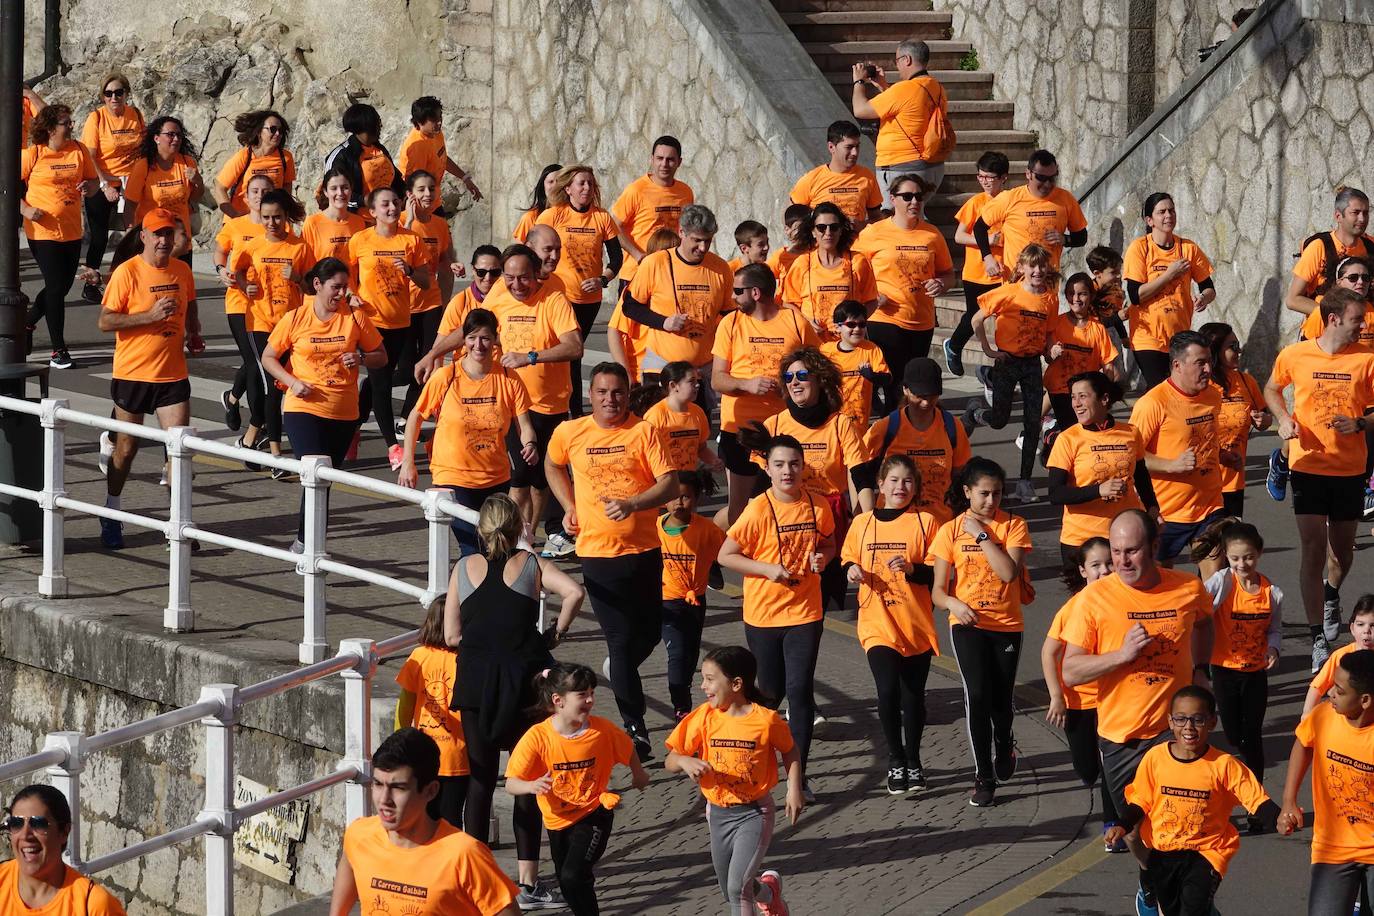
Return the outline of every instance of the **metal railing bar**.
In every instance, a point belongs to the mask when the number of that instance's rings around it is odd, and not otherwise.
[[[56,419],[60,422],[73,422],[79,425],[92,427],[105,431],[121,433],[139,438],[166,444],[169,435],[157,426],[147,426],[85,413],[69,408],[61,408],[56,411]],[[0,398],[0,408],[8,409],[14,398]]]
[[[356,767],[349,766],[286,790],[269,795],[243,806],[236,806],[232,813],[232,819],[235,828],[251,817],[291,801],[358,778],[361,774]]]
[[[41,403],[19,398],[7,397],[0,397],[0,410],[40,417],[42,408]]]
[[[374,643],[374,649],[379,659],[383,659],[415,647],[419,642],[419,630],[411,630],[411,631]]]
[[[357,657],[350,654],[342,654],[308,666],[286,672],[268,679],[240,689],[238,695],[244,704],[266,698],[349,669],[356,665]]]
[[[86,514],[118,521],[140,527],[158,531],[165,536],[168,532],[169,525],[167,521],[112,508],[67,497],[58,497],[54,504],[59,508],[76,510]]]
[[[186,447],[193,452],[213,455],[241,462],[246,461],[269,468],[280,468],[294,474],[300,474],[301,462],[299,458],[279,457],[263,452],[196,436],[187,436],[183,441]]]
[[[84,741],[86,749],[93,752],[107,749],[135,741],[175,728],[193,723],[204,717],[222,713],[221,704],[216,701],[205,701],[174,710],[137,722],[91,736]]]
[[[321,571],[339,574],[397,592],[419,600],[423,599],[427,593],[425,588],[390,578],[383,574],[361,569],[347,564],[328,559],[320,559],[317,566]]]
[[[242,550],[260,556],[279,560],[293,566],[299,562],[301,557],[287,549],[258,544],[210,530],[200,528],[190,525],[182,528],[183,537],[199,540],[209,544]]]
[[[64,763],[67,756],[61,749],[49,749],[0,765],[0,782],[6,782]]]
[[[327,468],[321,467],[318,473],[319,479],[333,483],[342,483],[374,494],[417,505],[422,505],[425,497],[424,491],[403,487],[391,482],[361,475],[331,467]]]
[[[9,484],[0,483],[0,494],[28,500],[35,502],[40,501],[42,494],[42,490],[35,490]]]
[[[83,873],[89,875],[111,868],[129,861],[190,840],[218,829],[220,825],[218,819],[211,817],[203,817],[192,823],[109,854],[84,862],[81,867]]]

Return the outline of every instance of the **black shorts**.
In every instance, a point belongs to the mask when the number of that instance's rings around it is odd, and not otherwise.
[[[510,488],[524,488],[547,489],[547,483],[544,462],[550,440],[556,427],[569,418],[569,413],[547,415],[531,410],[529,416],[534,429],[540,459],[532,466],[527,464],[520,454],[522,446],[519,425],[513,422],[508,431],[506,441],[511,468]]]
[[[740,443],[736,433],[721,430],[719,434],[719,455],[727,470],[736,475],[753,477],[760,473],[761,469],[752,459],[752,453]]]
[[[187,402],[191,399],[191,389],[188,378],[173,382],[150,382],[116,379],[111,379],[111,399],[117,407],[131,414],[145,415],[153,413],[159,408]]]
[[[1294,511],[1296,515],[1315,515],[1324,516],[1330,521],[1358,521],[1362,515],[1366,478],[1364,474],[1348,476],[1330,476],[1295,471],[1290,471],[1289,485],[1292,492]]]

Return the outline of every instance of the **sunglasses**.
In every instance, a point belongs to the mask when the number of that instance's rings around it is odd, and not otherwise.
[[[840,224],[833,222],[831,223],[818,223],[814,224],[815,231],[823,233],[838,232],[840,231]]]
[[[32,830],[39,832],[46,832],[50,826],[50,819],[45,816],[31,816],[27,817],[12,815],[5,817],[4,826],[8,832],[14,833],[23,829],[26,821]]]
[[[71,128],[73,125],[73,121],[70,119],[65,119],[56,122],[56,126],[63,127]]]
[[[478,268],[474,268],[473,272],[476,277],[481,278],[494,277],[500,274],[500,268],[492,268],[488,269]]]
[[[1370,279],[1370,275],[1366,273],[1352,273],[1339,278],[1353,283],[1364,282],[1368,283]]]
[[[159,133],[158,136],[164,137],[170,139],[182,139],[184,135],[179,132],[168,132],[164,131]]]
[[[898,192],[891,195],[894,197],[908,203],[915,201],[920,200],[922,195],[917,192]]]
[[[782,374],[782,379],[785,384],[789,384],[794,380],[802,382],[808,381],[810,377],[810,372],[806,369],[794,371],[784,371]]]
[[[282,129],[280,126],[270,125],[263,128],[266,131],[271,134],[278,134],[282,133]]]
[[[1051,175],[1046,175],[1033,171],[1030,173],[1032,178],[1038,182],[1045,184],[1053,184],[1057,183],[1059,177],[1058,173]]]
[[[747,287],[733,287],[733,291],[734,295],[742,295],[751,289],[758,288],[756,287],[745,286]]]
[[[866,328],[867,324],[867,321],[861,320],[848,320],[840,323],[841,326],[852,329]]]
[[[119,88],[113,90],[107,89],[103,91],[104,98],[119,98],[123,97],[127,94],[128,90],[123,88]]]
[[[1199,728],[1207,725],[1210,720],[1209,716],[1200,714],[1191,716],[1172,714],[1168,718],[1172,726],[1182,728],[1189,724]]]

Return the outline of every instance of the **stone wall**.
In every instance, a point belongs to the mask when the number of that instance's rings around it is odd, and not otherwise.
[[[1179,87],[1199,64],[1198,50],[1230,36],[1230,18],[1242,4],[1228,0],[1156,0],[1155,34],[1154,39],[1156,76],[1155,85],[1155,102],[1161,103]],[[1250,0],[1250,5],[1258,5],[1259,0]]]

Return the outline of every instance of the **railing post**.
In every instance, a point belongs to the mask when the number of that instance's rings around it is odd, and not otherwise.
[[[82,860],[81,843],[81,811],[80,774],[84,768],[84,737],[80,732],[52,732],[46,736],[43,750],[58,749],[66,753],[66,759],[62,763],[47,768],[45,772],[50,777],[52,785],[67,798],[72,817],[72,822],[65,853],[68,862],[74,868],[80,869]]]
[[[339,766],[356,768],[359,776],[345,785],[345,804],[346,824],[371,814],[370,790],[372,741],[371,730],[371,713],[372,679],[377,669],[377,659],[373,641],[368,639],[348,639],[341,641],[339,654],[357,656],[356,666],[341,673],[345,683],[345,726],[344,757]]]
[[[44,513],[43,534],[43,567],[39,582],[39,593],[45,597],[65,597],[68,593],[68,582],[64,570],[65,536],[64,532],[65,512],[56,505],[57,498],[65,496],[65,423],[57,418],[57,411],[69,407],[67,399],[44,399],[41,403],[40,422],[44,430],[44,482],[39,504]]]
[[[435,600],[440,600],[446,595],[449,577],[449,548],[450,516],[439,507],[440,498],[450,498],[449,490],[432,488],[426,491],[423,509],[428,527],[427,596],[423,603],[427,610]]]
[[[164,611],[164,629],[185,633],[194,629],[195,617],[190,598],[192,542],[183,534],[183,527],[192,525],[192,466],[193,454],[185,445],[186,437],[196,435],[195,427],[183,426],[169,429],[166,447],[169,464],[169,478],[170,500],[168,537],[170,552],[168,588],[168,603]]]
[[[319,469],[332,466],[327,456],[304,456],[299,480],[305,489],[304,502],[305,527],[302,558],[297,564],[297,572],[304,577],[304,613],[303,636],[298,655],[301,664],[311,664],[323,660],[329,651],[326,636],[326,574],[318,568],[320,560],[326,558],[325,544],[327,530],[329,481],[319,478]]]
[[[235,784],[234,735],[238,709],[237,686],[232,684],[210,684],[202,687],[198,702],[217,701],[221,704],[220,713],[200,720],[206,729],[205,738],[206,771],[205,776],[206,793],[204,806],[198,817],[214,817],[220,826],[205,835],[204,854],[207,916],[233,916],[234,884],[233,817]]]

